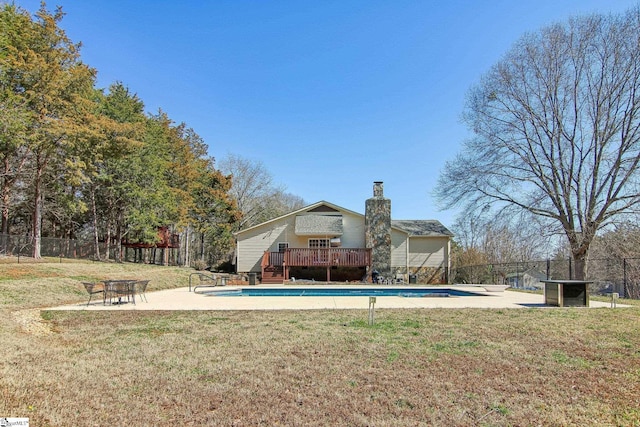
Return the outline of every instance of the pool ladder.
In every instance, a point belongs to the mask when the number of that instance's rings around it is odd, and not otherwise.
[[[200,287],[208,287],[225,286],[227,277],[219,277],[214,275],[210,275],[203,273],[197,272],[189,274],[189,292],[192,292],[192,280],[193,276],[199,276],[199,284],[193,287],[193,293]]]

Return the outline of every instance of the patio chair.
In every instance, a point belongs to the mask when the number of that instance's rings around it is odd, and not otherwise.
[[[106,296],[104,286],[100,287],[97,283],[87,282],[83,282],[85,289],[89,295],[89,299],[87,303],[87,307],[89,305],[93,296],[97,294],[102,294],[103,296],[103,304],[104,304],[106,300]]]
[[[146,301],[144,302],[148,302],[147,298],[146,297],[146,289],[149,282],[149,280],[140,280],[135,282],[135,291],[140,297],[140,299]]]
[[[111,304],[113,298],[118,298],[118,304],[123,303],[122,298],[126,296],[128,301],[132,300],[135,305],[135,295],[133,294],[134,286],[135,281],[127,280],[104,280],[105,286],[105,302],[108,297],[110,304]]]

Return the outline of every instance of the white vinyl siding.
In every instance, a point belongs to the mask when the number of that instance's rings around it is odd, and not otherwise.
[[[407,234],[393,229],[391,234],[392,238],[391,265],[392,269],[399,269],[404,272],[407,266]]]
[[[446,238],[422,237],[412,237],[409,241],[409,267],[448,267],[448,244]]]
[[[281,221],[267,223],[263,226],[254,228],[239,236],[237,244],[237,272],[260,272],[262,258],[265,251],[277,252],[281,243],[289,243],[289,247],[294,247],[291,242],[291,236],[293,236],[294,224],[295,217],[287,217],[280,220]]]
[[[277,252],[282,243],[288,243],[288,248],[309,248],[309,236],[296,236],[295,231],[295,223],[296,215],[282,217],[276,221],[272,221],[240,233],[237,237],[237,262],[236,271],[240,273],[261,271],[261,260],[265,251]],[[343,219],[344,233],[340,236],[342,248],[364,248],[364,217],[347,212],[341,212]],[[335,236],[326,236],[322,238],[330,239]],[[315,214],[311,213],[307,215],[321,215],[321,213]]]
[[[340,248],[365,248],[364,215],[337,209],[328,215],[335,216],[342,215],[342,235],[296,235],[296,218],[305,215],[323,215],[323,212],[310,212],[298,211],[241,232],[237,234],[237,245],[236,249],[237,261],[236,269],[238,273],[259,272],[261,268],[260,264],[265,251],[276,252],[286,245],[290,248],[310,248],[310,239],[322,240],[340,237]],[[392,229],[391,267],[403,271],[407,268],[434,267],[449,267],[449,237],[417,236],[409,237],[405,231],[398,229]]]
[[[392,230],[392,243],[391,266],[394,269],[398,269],[403,272],[407,268],[433,267],[437,268],[442,267],[448,267],[448,239],[439,237],[408,237],[406,233],[396,230]]]
[[[365,248],[364,217],[347,213],[343,213],[343,233],[341,237],[341,247],[346,248]]]

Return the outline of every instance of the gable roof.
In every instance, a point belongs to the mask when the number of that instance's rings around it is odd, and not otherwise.
[[[391,223],[392,226],[405,232],[411,236],[443,236],[452,237],[455,235],[437,220],[392,220]]]
[[[343,220],[342,215],[297,215],[295,221],[295,234],[300,236],[327,235],[343,235]]]
[[[391,226],[414,237],[452,237],[455,235],[437,220],[391,220]],[[235,232],[234,235],[238,235],[258,227],[261,227],[267,224],[278,221],[286,217],[308,213],[324,211],[323,207],[327,207],[332,211],[337,211],[346,212],[357,216],[364,217],[364,215],[339,206],[326,201],[319,201],[299,209],[245,229]],[[342,224],[333,223],[333,227],[341,227]]]
[[[322,211],[321,207],[325,206],[338,213],[338,211],[347,212],[359,216],[365,216],[358,213],[350,210],[325,201],[319,201],[296,210],[272,219],[267,221],[233,233],[236,236],[243,233],[258,227],[261,227],[267,224],[278,221],[282,219],[290,216],[297,215],[313,211],[317,212]]]

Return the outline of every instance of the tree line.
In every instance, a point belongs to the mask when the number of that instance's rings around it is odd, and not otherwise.
[[[240,226],[243,215],[232,189],[243,183],[239,179],[234,187],[232,176],[239,171],[229,166],[227,175],[218,170],[203,139],[184,123],[176,124],[162,109],[154,114],[145,113],[143,101],[120,81],[104,89],[96,87],[97,70],[82,62],[79,44],[70,40],[60,25],[64,13],[59,7],[50,13],[43,2],[34,16],[14,4],[4,4],[0,10],[0,179],[1,233],[28,235],[33,239],[33,257],[40,258],[40,241],[43,236],[73,239],[77,238],[94,240],[98,258],[105,259],[117,247],[116,258],[122,258],[121,241],[153,244],[158,240],[158,228],[169,226],[172,232],[190,231],[197,234],[201,244],[199,256],[213,262],[225,257],[233,243],[232,232]],[[279,189],[275,194],[287,195]]]
[[[545,234],[563,235],[576,269],[576,279],[588,277],[588,262],[593,244],[598,236],[611,231],[623,223],[636,223],[640,205],[640,7],[618,15],[592,15],[576,17],[525,35],[491,68],[469,92],[463,118],[472,134],[457,157],[445,165],[436,193],[443,207],[458,206],[463,208],[463,216],[470,218],[491,213],[500,218],[526,217],[526,221],[539,223]]]
[[[513,277],[516,273],[530,275],[534,278],[544,278],[545,273],[555,279],[575,279],[576,267],[573,263],[570,245],[550,230],[545,230],[544,225],[522,218],[503,217],[498,218],[478,216],[467,218],[460,218],[452,227],[456,232],[456,238],[452,245],[451,258],[451,280],[455,283],[491,283],[504,284],[507,277]],[[640,299],[640,225],[631,221],[619,223],[600,232],[593,240],[587,261],[588,266],[586,279],[594,282],[594,290],[622,291],[626,297]]]

